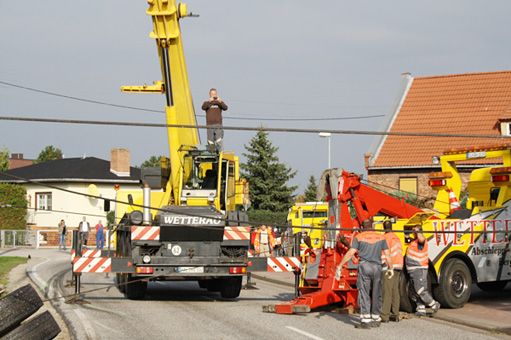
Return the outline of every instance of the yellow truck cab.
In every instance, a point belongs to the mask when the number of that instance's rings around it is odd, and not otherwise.
[[[302,232],[311,237],[311,243],[313,248],[321,248],[323,244],[323,240],[328,212],[328,202],[306,202],[304,203],[296,203],[290,208],[287,219],[288,225],[294,226],[292,229],[293,235]],[[307,247],[303,242],[303,238],[301,239],[301,254]]]

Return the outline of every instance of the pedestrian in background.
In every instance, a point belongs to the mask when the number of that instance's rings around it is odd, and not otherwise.
[[[104,245],[104,227],[101,220],[100,219],[98,223],[95,227],[96,233],[96,249],[102,249]]]
[[[87,243],[88,235],[91,229],[89,222],[87,221],[85,216],[83,216],[83,220],[79,223],[78,229],[82,238],[82,244],[84,247],[85,248],[87,247]]]
[[[265,257],[270,257],[273,253],[273,248],[275,245],[275,240],[270,230],[268,230],[266,225],[261,225],[256,234],[254,242],[254,248],[258,256]]]
[[[61,220],[58,225],[59,241],[59,252],[63,246],[64,251],[65,250],[66,250],[65,238],[66,236],[67,228],[64,220]]]
[[[386,240],[382,235],[374,231],[371,220],[367,219],[362,222],[362,232],[356,235],[350,248],[341,261],[336,271],[336,279],[340,280],[342,274],[342,270],[345,264],[350,261],[357,251],[359,255],[357,286],[358,292],[358,303],[360,310],[360,320],[362,322],[354,327],[361,329],[369,329],[373,327],[379,327],[381,322],[382,301],[381,292],[381,274],[382,268],[381,255],[384,251],[389,267],[387,272],[388,277],[393,277],[393,266],[392,261]]]
[[[428,247],[428,242],[423,234],[421,225],[415,225],[412,230],[414,231],[413,235],[414,239],[409,245],[407,251],[405,259],[406,267],[412,283],[415,294],[416,310],[416,315],[421,316],[427,316],[426,311],[426,305],[432,309],[433,314],[437,313],[440,307],[440,302],[435,301],[428,290],[427,277],[429,264]]]
[[[392,230],[392,224],[390,220],[386,220],[383,224],[385,234],[384,236],[387,242],[391,256],[394,270],[395,271],[393,276],[389,278],[389,277],[382,276],[382,322],[390,322],[388,321],[399,322],[400,293],[399,290],[399,282],[404,260],[403,257],[403,250],[401,241],[397,235]],[[384,255],[382,254],[383,268],[382,275],[387,271],[389,267]]]

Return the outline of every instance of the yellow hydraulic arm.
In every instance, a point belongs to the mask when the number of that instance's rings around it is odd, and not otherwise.
[[[154,85],[132,86],[124,86],[120,88],[124,92],[137,92],[164,93],[166,97],[166,122],[170,125],[196,125],[196,120],[188,78],[179,24],[179,19],[188,16],[186,4],[176,4],[174,0],[148,0],[149,8],[146,13],[152,16],[153,28],[150,37],[156,40],[163,79],[161,82],[154,82]],[[171,177],[167,186],[167,195],[179,186],[179,177],[181,169],[179,150],[182,145],[195,146],[199,144],[198,130],[194,128],[186,128],[168,127],[168,133],[171,173]],[[174,191],[174,198],[177,203],[180,193],[180,189]]]

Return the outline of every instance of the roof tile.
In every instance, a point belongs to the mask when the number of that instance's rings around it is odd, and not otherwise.
[[[501,72],[477,73],[415,78],[399,112],[389,132],[489,135],[500,135],[500,125],[499,119],[511,119],[511,70]],[[444,150],[479,145],[490,145],[510,142],[510,138],[475,138],[453,137],[409,136],[388,135],[380,151],[371,168],[385,167],[428,166],[432,165],[432,156],[440,156]]]

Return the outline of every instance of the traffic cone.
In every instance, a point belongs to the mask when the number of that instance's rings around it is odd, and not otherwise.
[[[451,215],[454,211],[458,210],[461,210],[461,207],[459,202],[452,188],[449,188],[449,197],[450,209]]]

